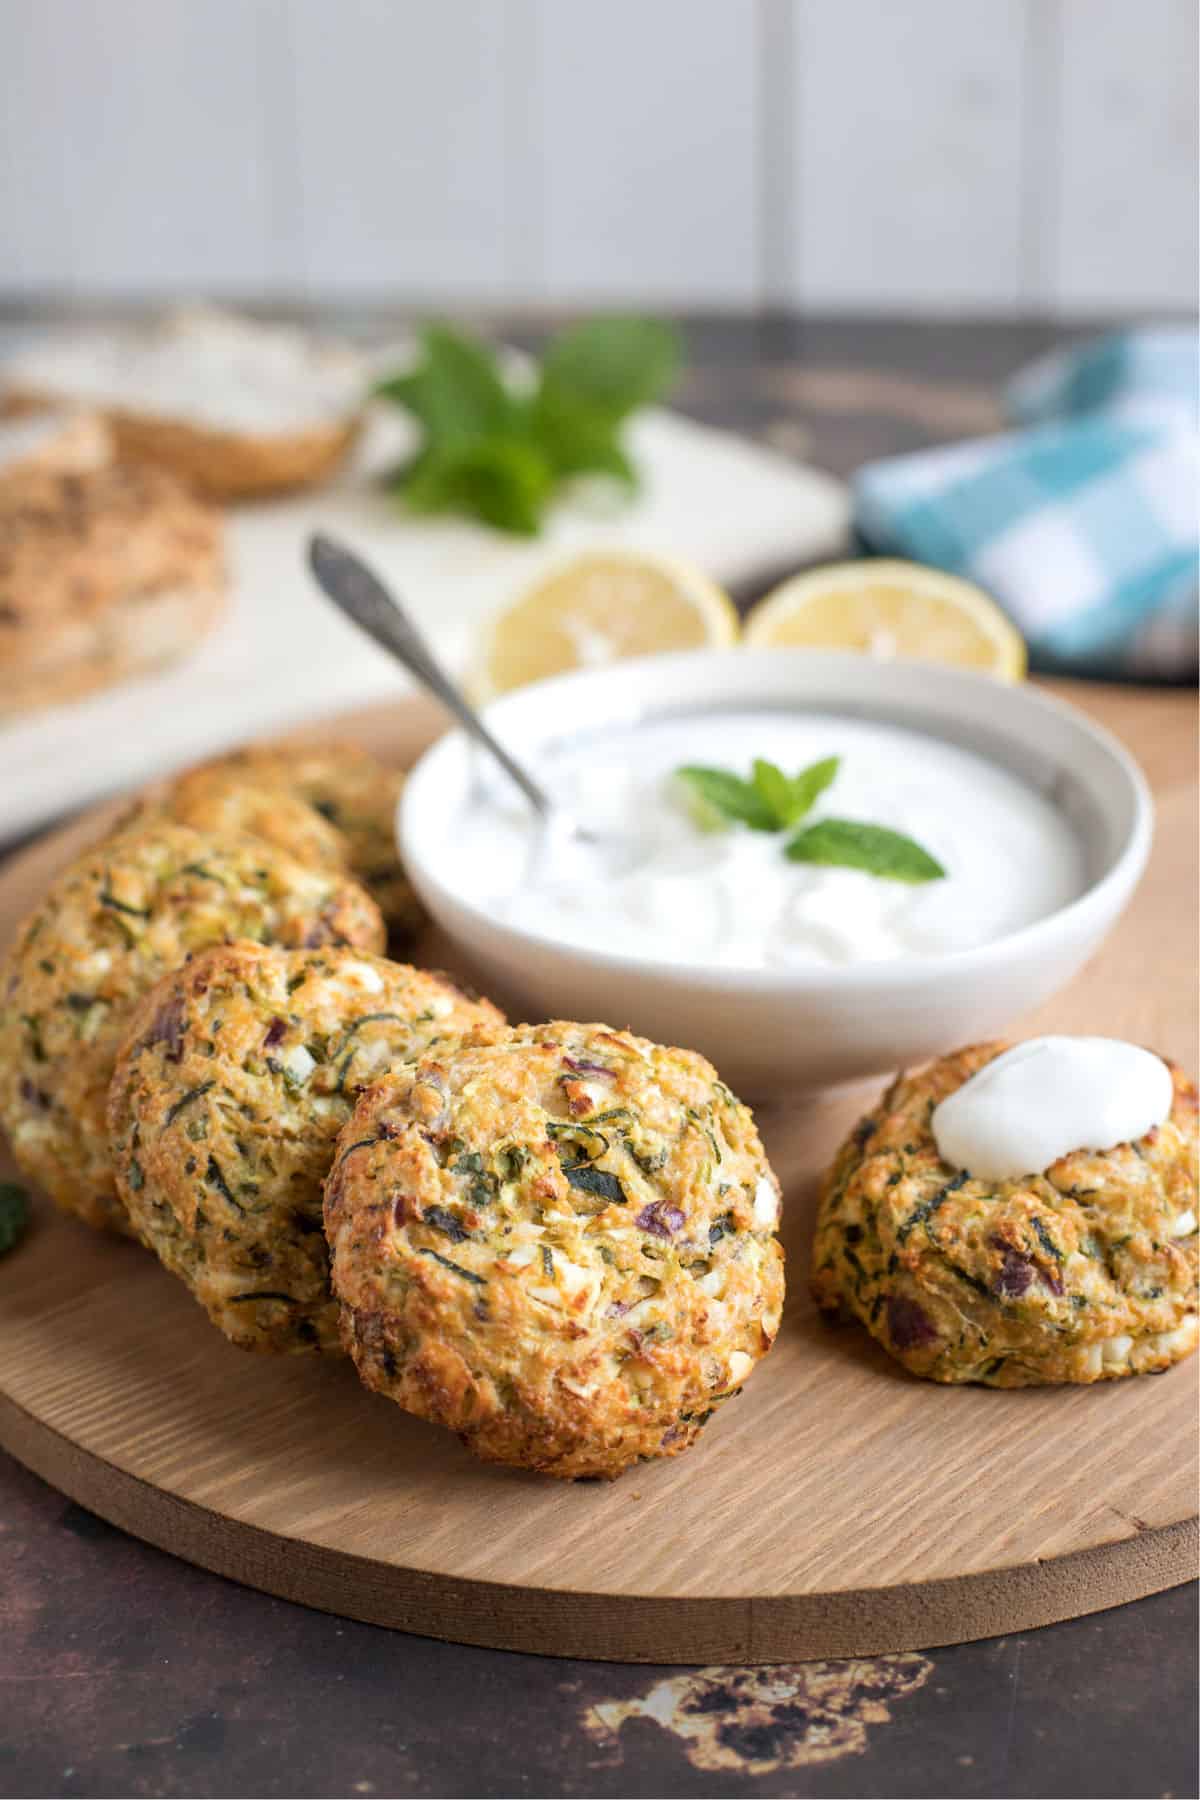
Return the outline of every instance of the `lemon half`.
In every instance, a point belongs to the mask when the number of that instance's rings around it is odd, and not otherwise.
[[[740,635],[737,614],[727,594],[699,570],[675,559],[644,551],[611,549],[578,554],[539,576],[490,623],[475,666],[471,688],[483,700],[552,675],[658,652],[732,645]]]
[[[921,565],[898,560],[864,560],[819,568],[785,581],[754,607],[745,622],[744,641],[751,647],[795,647],[857,651],[884,657],[930,661],[975,669],[1009,682],[1022,679],[1027,665],[1024,640],[997,605],[982,590],[967,581]]]

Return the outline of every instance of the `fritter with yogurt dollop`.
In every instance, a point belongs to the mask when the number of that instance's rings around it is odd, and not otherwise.
[[[373,952],[383,950],[385,933],[379,911],[365,891],[345,876],[312,870],[258,839],[210,836],[183,826],[162,822],[94,844],[61,874],[22,927],[0,966],[0,1118],[21,1169],[62,1207],[96,1226],[129,1231],[128,1221],[117,1195],[107,1143],[104,1106],[115,1057],[135,1004],[153,983],[199,948],[238,937],[293,946],[349,945]]]
[[[172,817],[203,829],[249,829],[312,866],[348,872],[366,887],[381,908],[393,945],[407,941],[424,923],[424,912],[399,861],[395,841],[395,813],[404,777],[354,745],[338,744],[313,748],[250,747],[187,771],[170,786],[158,804]]]
[[[326,1188],[325,1217],[345,1341],[365,1383],[420,1416],[450,1427],[481,1457],[562,1477],[616,1476],[634,1462],[685,1451],[716,1407],[738,1391],[776,1336],[784,1295],[783,1254],[776,1237],[780,1192],[749,1114],[702,1057],[599,1025],[558,1022],[462,1043],[366,1090],[341,1136]]]
[[[280,1352],[341,1350],[322,1225],[322,1186],[335,1141],[364,1085],[420,1054],[446,1053],[455,1038],[476,1027],[503,1027],[503,1016],[489,1003],[468,998],[446,977],[345,949],[289,950],[238,942],[206,950],[156,984],[136,1009],[109,1088],[109,1130],[118,1189],[139,1236],[186,1285],[224,1335],[242,1348]]]
[[[1009,1046],[991,1043],[966,1049],[897,1079],[844,1143],[824,1183],[814,1244],[812,1281],[816,1300],[825,1311],[848,1310],[912,1373],[942,1382],[976,1382],[998,1387],[1091,1382],[1166,1369],[1197,1346],[1197,1089],[1174,1068],[1171,1116],[1136,1142],[1067,1154],[1044,1171],[1005,1181],[981,1181],[941,1161],[929,1121],[936,1106]]]

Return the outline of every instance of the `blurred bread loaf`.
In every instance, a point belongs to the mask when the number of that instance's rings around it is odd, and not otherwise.
[[[34,467],[0,480],[0,716],[75,698],[179,657],[205,634],[221,610],[226,586],[220,517],[165,470],[115,463],[77,473]]]
[[[91,331],[50,338],[18,354],[0,370],[0,410],[21,415],[51,407],[85,407],[100,412],[112,433],[118,456],[168,468],[202,496],[219,501],[249,498],[313,484],[328,475],[346,454],[358,431],[367,383],[364,361],[349,348],[322,344],[293,328],[266,325],[208,308],[175,313],[153,329]]]

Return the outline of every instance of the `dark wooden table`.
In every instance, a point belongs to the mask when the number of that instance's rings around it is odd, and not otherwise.
[[[0,1792],[6,1795],[560,1796],[1187,1796],[1197,1793],[1195,1585],[1042,1631],[909,1657],[755,1671],[666,1669],[570,1662],[471,1649],[392,1633],[308,1611],[213,1577],[123,1535],[0,1456]],[[1068,332],[1043,325],[759,320],[693,320],[682,406],[703,419],[744,430],[844,475],[866,458],[989,429],[998,422],[997,382]],[[535,342],[528,323],[508,335]]]

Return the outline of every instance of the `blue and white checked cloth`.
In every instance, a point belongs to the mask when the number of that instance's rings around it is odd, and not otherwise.
[[[1200,337],[1192,329],[1158,328],[1121,333],[1041,360],[1013,379],[1005,400],[1021,430],[878,462],[862,468],[854,484],[857,528],[870,549],[931,564],[974,580],[997,599],[1025,635],[1036,666],[1085,673],[1161,677],[1184,677],[1196,668],[1200,471]]]

